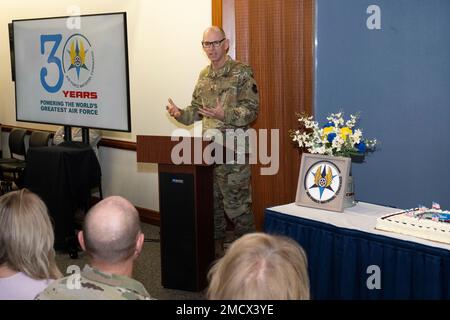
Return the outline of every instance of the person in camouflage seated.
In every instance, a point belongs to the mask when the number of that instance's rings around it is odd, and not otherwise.
[[[90,265],[86,265],[80,273],[75,273],[67,277],[56,280],[37,296],[37,300],[132,300],[151,299],[149,294],[141,283],[131,278],[134,262],[140,254],[143,244],[144,236],[140,229],[140,225],[138,213],[134,206],[127,200],[118,196],[111,196],[101,201],[90,209],[85,219],[83,230],[79,232],[78,236],[80,244],[90,260]]]
[[[229,42],[221,28],[214,26],[206,29],[203,34],[202,46],[211,64],[201,71],[198,81],[194,90],[191,105],[183,109],[178,108],[176,104],[169,98],[169,104],[166,108],[171,116],[184,125],[189,125],[201,119],[204,136],[211,128],[220,131],[225,137],[230,130],[247,130],[252,122],[257,118],[259,106],[258,88],[250,66],[234,60],[228,56]],[[223,241],[225,237],[226,225],[225,214],[234,224],[236,238],[237,237],[255,230],[254,219],[251,209],[251,170],[247,160],[244,164],[238,163],[216,165],[214,172],[214,209],[215,239],[216,257],[223,256]],[[246,142],[245,150],[248,150],[248,142]]]

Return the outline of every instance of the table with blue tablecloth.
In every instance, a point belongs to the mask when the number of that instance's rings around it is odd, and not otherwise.
[[[305,250],[308,260],[312,299],[450,299],[450,245],[375,229],[377,217],[398,211],[398,209],[360,202],[356,206],[345,209],[343,213],[298,206],[293,203],[265,209],[265,232],[285,235],[295,239]],[[379,282],[373,279],[379,275]]]

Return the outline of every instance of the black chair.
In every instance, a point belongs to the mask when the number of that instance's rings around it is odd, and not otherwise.
[[[10,158],[4,158],[0,159],[0,164],[13,163],[20,162],[25,160],[26,150],[25,145],[25,141],[26,129],[13,129],[9,135],[8,142],[10,153]]]
[[[29,144],[29,148],[38,147],[47,146],[49,145],[50,137],[51,136],[50,132],[38,131],[33,131],[30,136]]]
[[[12,190],[12,181],[19,180],[19,173],[17,168],[23,165],[25,161],[26,155],[25,140],[26,130],[16,128],[11,131],[9,135],[8,142],[10,153],[10,157],[0,159],[0,169],[2,184],[1,182],[2,193],[7,192]],[[4,174],[6,173],[12,173],[12,178]]]
[[[17,185],[15,186],[21,187],[23,183],[23,175],[26,165],[26,155],[25,140],[26,130],[22,129],[13,129],[9,136],[9,145],[11,157],[12,158],[0,159],[0,166],[3,192],[7,192],[12,190],[12,181]],[[30,136],[29,144],[29,148],[47,146],[50,139],[50,133],[41,131],[33,131]],[[6,172],[9,175],[5,175]]]

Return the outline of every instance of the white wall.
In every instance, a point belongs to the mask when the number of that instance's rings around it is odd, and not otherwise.
[[[197,0],[193,1],[177,0],[44,0],[38,1],[26,0],[0,1],[0,123],[31,128],[56,130],[56,126],[16,122],[15,117],[15,109],[14,84],[11,80],[9,45],[7,24],[14,19],[22,19],[68,15],[70,6],[77,5],[83,14],[127,11],[128,33],[128,49],[129,59],[132,129],[132,133],[120,133],[103,131],[103,136],[119,140],[134,141],[137,134],[158,135],[168,135],[179,126],[166,115],[165,108],[168,97],[172,97],[177,104],[183,107],[189,103],[199,72],[208,62],[202,51],[200,43],[203,30],[211,24],[211,0]],[[99,152],[103,175],[104,195],[118,194],[129,198],[135,205],[158,211],[157,174],[155,165],[136,164],[136,153],[101,147]]]

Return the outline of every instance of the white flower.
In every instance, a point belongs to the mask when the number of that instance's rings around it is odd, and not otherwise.
[[[344,140],[340,135],[337,135],[333,141],[332,144],[332,148],[336,149],[336,151],[341,151],[343,145],[345,141]]]
[[[351,115],[350,116],[351,119],[346,122],[346,126],[349,128],[353,128],[355,125],[357,120],[357,116]]]
[[[300,148],[305,148],[308,152],[318,154],[334,155],[350,157],[358,154],[357,144],[364,142],[369,150],[373,150],[377,142],[375,139],[371,140],[363,139],[363,133],[361,129],[354,128],[360,115],[350,115],[350,119],[345,121],[343,117],[343,112],[329,114],[327,118],[328,122],[324,128],[320,128],[318,123],[314,121],[312,116],[302,116],[297,120],[307,129],[303,131],[297,130],[291,132],[292,140],[297,143]]]

